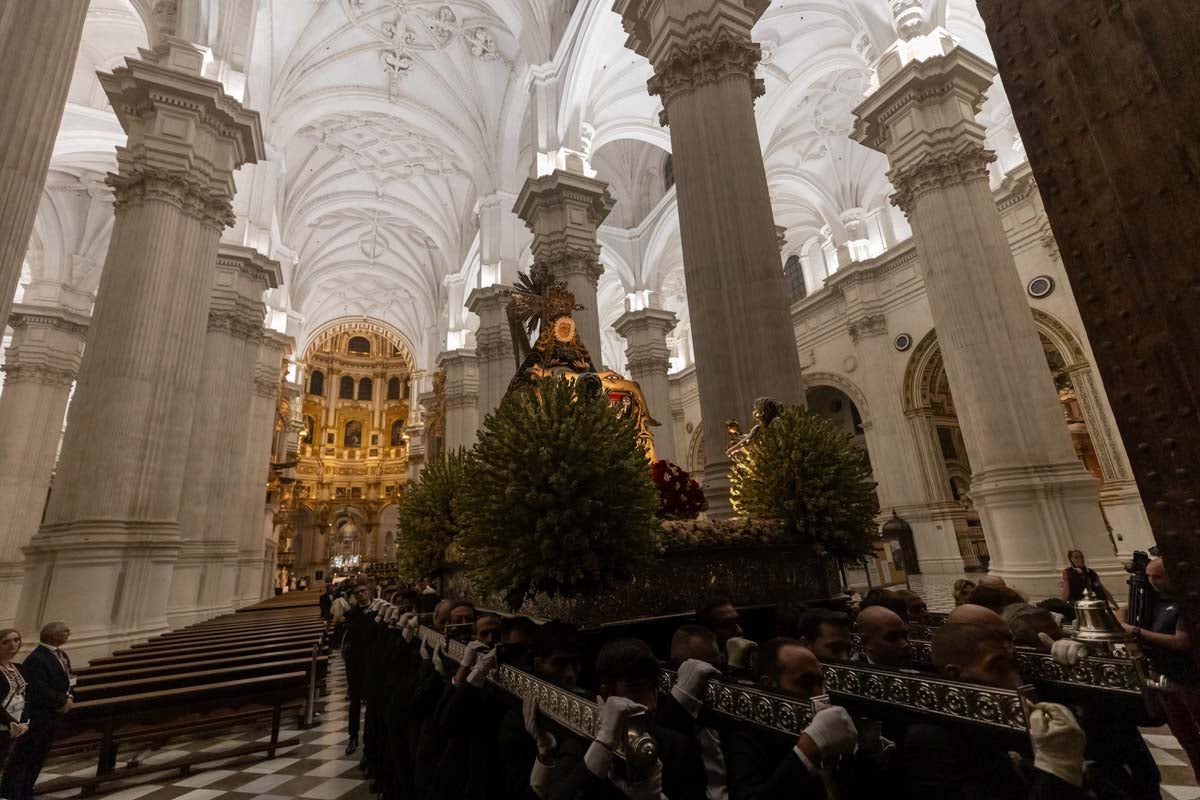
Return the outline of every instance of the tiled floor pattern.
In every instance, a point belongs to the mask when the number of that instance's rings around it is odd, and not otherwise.
[[[159,777],[143,776],[137,785],[107,784],[98,796],[106,800],[288,800],[295,798],[310,800],[370,800],[374,798],[358,768],[360,751],[352,756],[345,756],[347,715],[344,669],[339,655],[331,659],[327,696],[323,702],[318,726],[306,731],[296,731],[296,717],[285,717],[281,738],[300,738],[300,745],[279,751],[274,760],[241,758],[232,763],[215,762],[215,767],[180,778],[177,770]],[[141,758],[144,764],[162,763],[195,752],[218,752],[254,741],[267,741],[263,727],[233,729],[217,737],[211,735],[189,741],[173,741],[165,748]],[[80,776],[94,774],[96,761],[90,757],[49,763],[41,776],[44,780],[64,775]],[[77,791],[47,796],[62,799],[77,796]]]
[[[1165,727],[1143,729],[1143,735],[1161,772],[1163,797],[1169,800],[1200,800],[1200,788],[1188,763],[1186,755],[1169,729]],[[931,611],[950,611],[954,606],[951,588],[955,580],[962,577],[977,581],[979,573],[978,574],[918,575],[910,576],[910,588],[925,600]]]

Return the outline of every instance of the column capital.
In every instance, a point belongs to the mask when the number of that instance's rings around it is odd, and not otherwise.
[[[533,233],[531,248],[535,261],[546,267],[558,278],[565,279],[571,274],[583,275],[595,289],[603,269],[599,261],[600,246],[596,240],[596,230],[606,218],[616,203],[604,181],[557,169],[550,174],[527,180],[516,202],[514,211]]]
[[[268,289],[278,287],[282,278],[279,263],[265,257],[252,248],[222,243],[219,247],[216,262],[216,272],[210,296],[208,331],[223,331],[228,334],[249,341],[259,341],[264,334],[263,321],[265,310],[261,295]]]
[[[8,350],[3,368],[6,386],[21,382],[68,386],[75,380],[80,363],[85,338],[90,321],[87,317],[64,310],[23,304],[16,304],[9,318],[9,324],[13,330],[13,340]]]
[[[511,299],[511,287],[500,284],[495,284],[490,286],[473,289],[467,297],[466,306],[469,311],[482,318],[491,311],[504,311]]]
[[[944,54],[908,63],[886,81],[853,112],[857,118],[852,136],[857,141],[888,156],[892,168],[888,175],[896,191],[892,201],[908,214],[912,212],[914,200],[928,190],[954,183],[987,179],[989,166],[996,156],[985,147],[985,127],[975,120],[996,75],[996,69],[982,59],[961,47],[953,47]]]
[[[203,52],[173,39],[153,50],[142,50],[140,59],[126,58],[126,65],[97,76],[128,138],[126,146],[118,148],[118,173],[108,175],[107,183],[114,189],[114,210],[149,201],[166,202],[217,229],[233,225],[232,199],[235,191],[233,172],[244,163],[254,163],[264,157],[264,143],[258,115],[225,94],[221,83],[200,77]]]
[[[613,323],[613,327],[623,338],[630,339],[641,334],[647,337],[665,338],[675,327],[678,321],[677,317],[673,312],[663,309],[645,308],[625,312]]]
[[[661,309],[646,308],[627,312],[615,321],[613,328],[628,341],[626,352],[627,368],[630,375],[637,379],[645,376],[659,374],[665,376],[670,370],[670,351],[666,343],[666,337],[674,328],[677,323],[676,315],[672,312]]]
[[[625,46],[649,59],[655,71],[647,86],[649,93],[662,99],[664,109],[660,116],[660,123],[667,126],[669,108],[673,99],[701,87],[733,78],[743,78],[750,84],[752,97],[762,96],[764,89],[763,80],[755,78],[755,69],[762,56],[760,45],[751,41],[751,29],[770,3],[759,0],[715,0],[706,6],[695,0],[617,0],[614,10],[621,15],[628,37]]]

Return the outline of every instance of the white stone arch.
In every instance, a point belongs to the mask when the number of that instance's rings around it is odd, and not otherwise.
[[[817,371],[805,371],[803,376],[806,390],[816,387],[827,387],[839,390],[853,401],[858,410],[864,426],[868,425],[870,418],[870,410],[865,395],[856,384],[844,376],[836,373]]]
[[[416,370],[415,349],[411,341],[397,328],[381,320],[349,317],[344,317],[327,322],[313,329],[306,337],[299,351],[307,357],[310,351],[321,346],[327,340],[349,329],[364,329],[380,335],[399,350],[407,368],[410,373]]]

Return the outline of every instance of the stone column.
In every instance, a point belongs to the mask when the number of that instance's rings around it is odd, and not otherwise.
[[[479,425],[479,379],[476,354],[468,350],[454,350],[439,354],[436,366],[446,372],[445,392],[444,451],[449,452],[460,447],[470,449],[474,445]]]
[[[753,106],[753,99],[764,92],[762,82],[753,76],[761,48],[750,40],[751,28],[769,4],[761,0],[714,0],[706,5],[692,0],[617,0],[615,7],[630,35],[625,46],[648,58],[655,71],[647,89],[663,101],[662,124],[669,124],[685,274],[702,414],[705,424],[705,490],[712,516],[731,515],[724,421],[737,418],[748,430],[755,398],[768,395],[788,405],[804,405],[805,396]]]
[[[478,376],[478,416],[481,421],[499,405],[516,371],[512,340],[507,318],[507,307],[509,296],[507,287],[495,285],[473,290],[467,301],[468,309],[479,317],[479,326],[475,335]]]
[[[6,510],[0,517],[0,628],[13,625],[24,574],[24,560],[21,549],[36,532],[46,503],[71,388],[79,366],[89,319],[60,309],[17,305],[8,319],[14,334],[6,356],[4,388],[0,398],[0,454],[0,507]]]
[[[38,209],[38,205],[65,106],[90,0],[14,3],[0,15],[0,143],[0,234],[0,326],[7,320]]]
[[[266,330],[258,347],[253,379],[253,395],[250,400],[245,452],[241,463],[237,509],[233,514],[238,541],[236,597],[238,608],[261,600],[262,574],[267,567],[264,562],[264,519],[272,446],[279,406],[283,360],[294,347],[292,339],[273,330]]]
[[[265,290],[278,287],[281,279],[279,265],[249,248],[222,243],[218,250],[215,280],[211,295],[199,390],[200,398],[191,427],[188,474],[179,518],[182,547],[175,568],[167,611],[168,623],[177,628],[234,610],[237,593],[240,515],[236,504],[218,500],[237,496],[243,475],[234,465],[243,464],[249,431],[247,427],[265,310],[262,300]]]
[[[1082,548],[1098,573],[1116,576],[1120,571],[1100,512],[1097,485],[1076,458],[999,214],[988,186],[988,165],[995,157],[984,145],[985,128],[974,120],[996,73],[992,66],[959,47],[944,54],[904,65],[858,108],[855,139],[888,155],[896,202],[909,217],[927,294],[973,472],[971,492],[988,540],[992,571],[1020,590],[1039,596],[1055,593],[1064,552],[1073,547]]]
[[[597,284],[603,269],[599,260],[600,246],[596,239],[596,230],[608,215],[615,203],[604,181],[557,169],[550,174],[527,180],[517,200],[514,210],[534,234],[531,246],[534,262],[546,266],[560,280],[564,281],[582,309],[573,314],[579,335],[598,369],[601,363],[600,325],[597,304]]]
[[[129,138],[127,147],[118,148],[118,173],[108,177],[115,194],[114,227],[57,472],[56,485],[42,527],[26,549],[28,570],[17,618],[23,630],[37,630],[45,620],[64,619],[71,623],[73,652],[81,661],[167,630],[166,611],[173,567],[180,548],[178,521],[189,458],[187,450],[202,363],[209,300],[220,232],[231,220],[234,169],[261,156],[263,144],[257,115],[226,97],[218,83],[198,77],[204,54],[185,42],[169,41],[99,78]]]
[[[675,327],[677,319],[674,313],[660,309],[647,308],[641,310],[625,312],[614,324],[614,329],[629,342],[626,349],[627,367],[630,378],[638,382],[649,406],[649,414],[661,425],[654,429],[654,447],[657,458],[678,463],[671,416],[669,380],[670,354],[665,338]]]

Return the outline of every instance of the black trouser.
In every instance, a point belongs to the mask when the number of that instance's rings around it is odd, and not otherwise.
[[[9,800],[33,800],[33,788],[51,748],[55,736],[58,720],[57,715],[46,717],[39,715],[31,719],[28,731],[13,741],[3,778],[0,782],[0,796]]]
[[[359,735],[361,708],[363,700],[365,677],[365,670],[351,659],[346,658],[346,671],[348,687],[349,703],[348,731],[351,738],[357,739]]]

